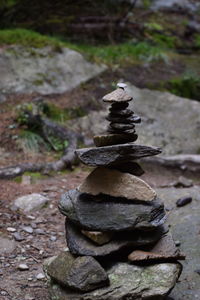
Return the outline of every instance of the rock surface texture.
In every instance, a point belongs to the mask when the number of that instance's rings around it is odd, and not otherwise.
[[[137,139],[135,124],[140,123],[140,117],[134,115],[133,111],[127,108],[132,98],[125,90],[125,84],[119,84],[117,89],[104,97],[103,101],[110,104],[109,113],[107,119],[110,123],[103,136],[94,137],[94,142],[98,147],[76,150],[78,157],[84,164],[97,167],[88,176],[80,186],[63,194],[59,203],[59,208],[62,214],[66,216],[66,239],[70,253],[60,255],[49,262],[45,268],[47,273],[50,277],[49,284],[50,295],[52,300],[117,300],[126,299],[137,300],[164,299],[173,288],[182,270],[178,260],[186,258],[177,248],[167,227],[163,225],[166,218],[164,206],[160,201],[155,191],[144,181],[137,177],[144,173],[140,165],[134,161],[138,158],[160,154],[162,150],[149,146],[137,145],[132,142]]]
[[[61,51],[56,51],[49,47],[41,49],[27,48],[20,46],[13,46],[1,51],[0,58],[0,89],[1,99],[5,95],[12,93],[31,93],[35,92],[41,94],[54,94],[66,92],[100,73],[106,69],[106,67],[102,65],[93,64],[85,60],[81,54],[73,50],[66,48],[61,49]]]

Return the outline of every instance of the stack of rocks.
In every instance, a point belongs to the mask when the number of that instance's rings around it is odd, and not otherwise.
[[[110,111],[107,119],[110,123],[108,127],[108,134],[93,137],[96,147],[77,150],[76,152],[81,162],[87,165],[96,167],[78,188],[69,191],[63,195],[59,204],[59,209],[66,217],[66,237],[69,250],[53,258],[46,266],[46,272],[51,277],[50,294],[52,299],[69,300],[73,299],[82,300],[149,299],[164,299],[174,286],[181,272],[181,265],[176,261],[185,258],[176,247],[170,233],[164,223],[166,218],[164,206],[158,199],[155,191],[145,182],[139,178],[144,172],[140,166],[135,160],[143,157],[156,155],[162,152],[159,148],[141,145],[137,145],[133,143],[137,138],[135,130],[135,123],[141,122],[140,118],[127,108],[132,98],[126,93],[124,84],[120,84],[116,90],[102,98],[106,102],[111,103]]]

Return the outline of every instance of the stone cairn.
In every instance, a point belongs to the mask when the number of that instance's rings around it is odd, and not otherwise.
[[[107,119],[110,123],[107,130],[108,134],[93,137],[96,147],[80,149],[75,152],[82,163],[95,168],[78,188],[69,191],[62,196],[59,205],[60,212],[66,216],[66,237],[69,250],[63,252],[46,263],[45,269],[49,279],[49,288],[51,299],[66,300],[106,300],[129,299],[164,299],[174,286],[181,273],[181,264],[176,260],[185,259],[176,246],[168,229],[164,224],[166,218],[163,204],[158,199],[155,191],[145,182],[139,178],[144,172],[139,164],[134,160],[162,153],[159,148],[135,144],[137,137],[135,130],[135,124],[141,122],[141,118],[137,116],[128,107],[132,97],[127,94],[124,84],[118,84],[118,88],[104,97],[103,101],[110,104],[109,113]]]

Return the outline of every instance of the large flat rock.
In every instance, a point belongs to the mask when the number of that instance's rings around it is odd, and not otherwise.
[[[136,132],[139,137],[137,141],[138,144],[151,145],[163,148],[163,154],[168,155],[172,155],[184,153],[186,154],[197,153],[199,152],[200,138],[199,130],[200,118],[200,102],[184,98],[179,97],[167,92],[163,92],[146,89],[141,89],[129,84],[128,87],[128,92],[133,96],[134,100],[129,107],[143,119],[141,125],[136,126]],[[108,123],[105,118],[109,112],[104,111],[92,112],[87,116],[75,121],[70,122],[70,125],[75,129],[89,136],[98,135],[105,133]],[[183,127],[179,125],[183,123]]]
[[[68,289],[63,289],[54,283],[53,282],[49,283],[49,291],[51,300],[118,300],[124,299],[139,300],[160,300],[165,299],[165,297],[170,291],[174,286],[180,274],[181,268],[179,264],[170,263],[156,264],[152,266],[141,267],[124,263],[119,263],[111,267],[108,271],[108,275],[110,282],[110,286],[108,287],[99,289],[92,292],[87,293],[83,294],[74,293]]]
[[[186,255],[186,259],[183,263],[183,272],[178,283],[173,291],[171,295],[173,299],[178,300],[189,300],[200,299],[200,275],[194,271],[200,270],[200,241],[199,237],[200,225],[200,187],[198,186],[187,188],[161,188],[157,189],[157,194],[165,200],[165,206],[170,209],[168,219],[168,223],[171,224],[171,229],[173,238],[181,243],[180,248]],[[185,206],[181,207],[176,207],[176,200],[182,197],[191,196],[193,199],[191,203]]]
[[[151,156],[160,154],[162,152],[160,148],[142,145],[137,145],[133,143],[126,143],[128,144],[123,144],[93,148],[87,148],[79,149],[75,151],[77,155],[81,162],[87,165],[92,166],[107,166],[129,161],[139,159],[139,158]]]
[[[66,48],[61,49],[61,51],[56,51],[49,47],[40,49],[21,47],[23,46],[13,46],[0,52],[0,92],[5,95],[11,93],[32,93],[34,92],[42,94],[49,94],[62,93],[72,89],[73,88],[102,72],[106,67],[102,65],[93,64],[85,60],[81,54],[73,50]]]
[[[99,201],[94,201],[94,197],[90,196],[86,194],[82,194],[76,190],[71,190],[63,195],[62,195],[59,207],[61,213],[68,217],[73,222],[79,225],[83,229],[94,231],[119,231],[139,229],[142,230],[152,230],[163,224],[165,220],[165,213],[163,204],[158,203],[157,201],[145,202],[143,204],[135,203],[132,201],[127,202],[123,201],[120,201],[120,198],[112,198],[112,201],[104,200],[102,195]],[[92,197],[92,200],[89,198]]]
[[[92,171],[78,188],[81,193],[86,193],[95,196],[100,194],[104,194],[115,197],[119,197],[124,198],[129,200],[152,201],[157,197],[156,193],[146,182],[139,178],[133,175],[127,173],[123,173],[119,171],[106,168],[101,168],[99,167]]]
[[[67,220],[66,221],[66,236],[67,244],[71,252],[76,255],[86,255],[98,257],[110,255],[116,255],[121,258],[123,257],[126,258],[128,254],[132,250],[142,246],[149,246],[154,244],[166,233],[167,229],[162,226],[158,228],[152,232],[141,232],[137,231],[131,232],[118,232],[113,235],[112,240],[104,245],[97,245],[89,239],[82,234],[80,229],[75,225]]]

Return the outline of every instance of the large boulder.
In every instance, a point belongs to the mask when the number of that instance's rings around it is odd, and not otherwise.
[[[34,92],[42,94],[52,94],[65,92],[75,87],[102,72],[106,67],[102,65],[93,64],[85,60],[81,54],[73,50],[67,48],[63,48],[59,51],[55,51],[50,47],[39,49],[31,48],[27,48],[20,46],[13,46],[1,51],[0,56],[0,93],[5,95],[11,93],[32,93]]]
[[[139,137],[136,143],[146,145],[152,145],[163,148],[163,154],[168,155],[195,153],[199,153],[200,137],[199,133],[200,115],[200,102],[179,97],[167,92],[163,92],[146,89],[141,89],[129,84],[128,87],[128,92],[135,98],[130,104],[130,108],[142,117],[142,125],[136,126],[136,131]],[[99,112],[92,112],[86,117],[81,118],[77,121],[71,121],[70,124],[73,128],[90,136],[102,134],[106,131],[107,123],[105,120],[105,116],[109,113],[106,111],[101,111]]]
[[[63,195],[62,195],[59,207],[61,213],[68,217],[73,222],[79,225],[83,229],[95,231],[119,231],[139,229],[142,230],[152,230],[163,224],[165,220],[165,215],[164,206],[156,201],[146,202],[142,204],[134,203],[134,201],[119,201],[119,198],[112,198],[112,201],[104,200],[103,196],[100,197],[100,201],[94,201],[94,197],[81,193],[76,190],[71,190]]]
[[[152,266],[146,266],[144,267],[132,265],[125,263],[119,263],[112,266],[108,272],[108,276],[110,281],[110,286],[106,287],[84,294],[74,293],[68,289],[63,289],[59,286],[54,283],[49,283],[49,291],[51,300],[72,300],[119,300],[123,299],[140,300],[158,300],[165,299],[166,295],[171,291],[180,275],[181,269],[180,264],[170,263],[156,264]]]

